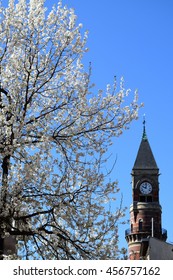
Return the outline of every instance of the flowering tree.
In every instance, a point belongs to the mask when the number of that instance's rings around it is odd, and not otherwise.
[[[9,236],[15,237],[17,250],[17,258],[30,259],[112,259],[118,257],[118,224],[124,213],[123,208],[111,209],[110,204],[118,190],[117,183],[108,181],[102,167],[106,164],[105,154],[110,144],[112,136],[119,136],[132,120],[137,118],[138,107],[136,94],[130,105],[126,106],[124,102],[129,94],[121,81],[119,91],[114,84],[112,88],[108,86],[106,92],[93,93],[90,83],[90,70],[86,73],[82,64],[82,57],[87,50],[85,46],[88,33],[81,35],[81,24],[76,25],[76,17],[73,10],[63,6],[61,2],[48,13],[44,6],[44,0],[18,0],[18,4],[13,0],[9,0],[8,8],[0,7],[0,134],[1,185],[0,190],[0,236],[1,244]]]

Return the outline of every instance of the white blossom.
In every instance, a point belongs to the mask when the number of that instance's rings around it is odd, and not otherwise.
[[[15,234],[18,241],[18,258],[29,259],[112,259],[118,257],[118,233],[117,224],[124,214],[124,209],[110,208],[111,202],[115,200],[118,190],[117,182],[110,182],[108,178],[109,170],[105,175],[106,154],[113,137],[120,135],[124,128],[128,127],[133,119],[137,119],[139,106],[136,93],[134,97],[130,97],[130,90],[125,90],[123,78],[118,91],[117,85],[108,85],[106,90],[95,91],[90,81],[90,68],[89,73],[84,70],[83,56],[87,50],[86,45],[88,32],[81,35],[82,24],[77,25],[77,18],[73,10],[63,6],[61,1],[48,12],[44,5],[44,0],[22,0],[16,1],[10,0],[7,8],[0,7],[0,155],[1,165],[0,208],[1,230],[3,235]]]

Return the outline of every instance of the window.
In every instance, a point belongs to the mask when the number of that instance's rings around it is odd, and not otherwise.
[[[131,222],[131,233],[133,233],[133,224]]]
[[[152,202],[153,200],[151,195],[149,196],[140,196],[139,198],[139,202]]]
[[[152,202],[153,200],[152,201],[152,196],[147,196],[147,202]]]
[[[139,220],[138,224],[139,222],[139,231],[142,231],[143,221],[144,220],[140,219]]]
[[[146,202],[146,197],[144,196],[140,196],[139,201],[142,202]]]

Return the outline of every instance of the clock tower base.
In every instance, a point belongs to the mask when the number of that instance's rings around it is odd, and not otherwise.
[[[132,260],[136,260],[143,259],[143,256],[141,254],[141,247],[147,246],[150,237],[154,237],[163,241],[166,241],[167,237],[167,232],[163,228],[162,230],[160,220],[161,222],[161,206],[157,203],[146,203],[138,202],[140,203],[135,203],[131,204],[130,209],[130,214],[131,228],[127,229],[125,233],[126,240],[128,244],[129,254],[129,259]]]

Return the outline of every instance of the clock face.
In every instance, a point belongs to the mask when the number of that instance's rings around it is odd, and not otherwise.
[[[151,193],[152,189],[152,185],[148,182],[143,182],[140,186],[140,190],[142,194],[147,194]]]

